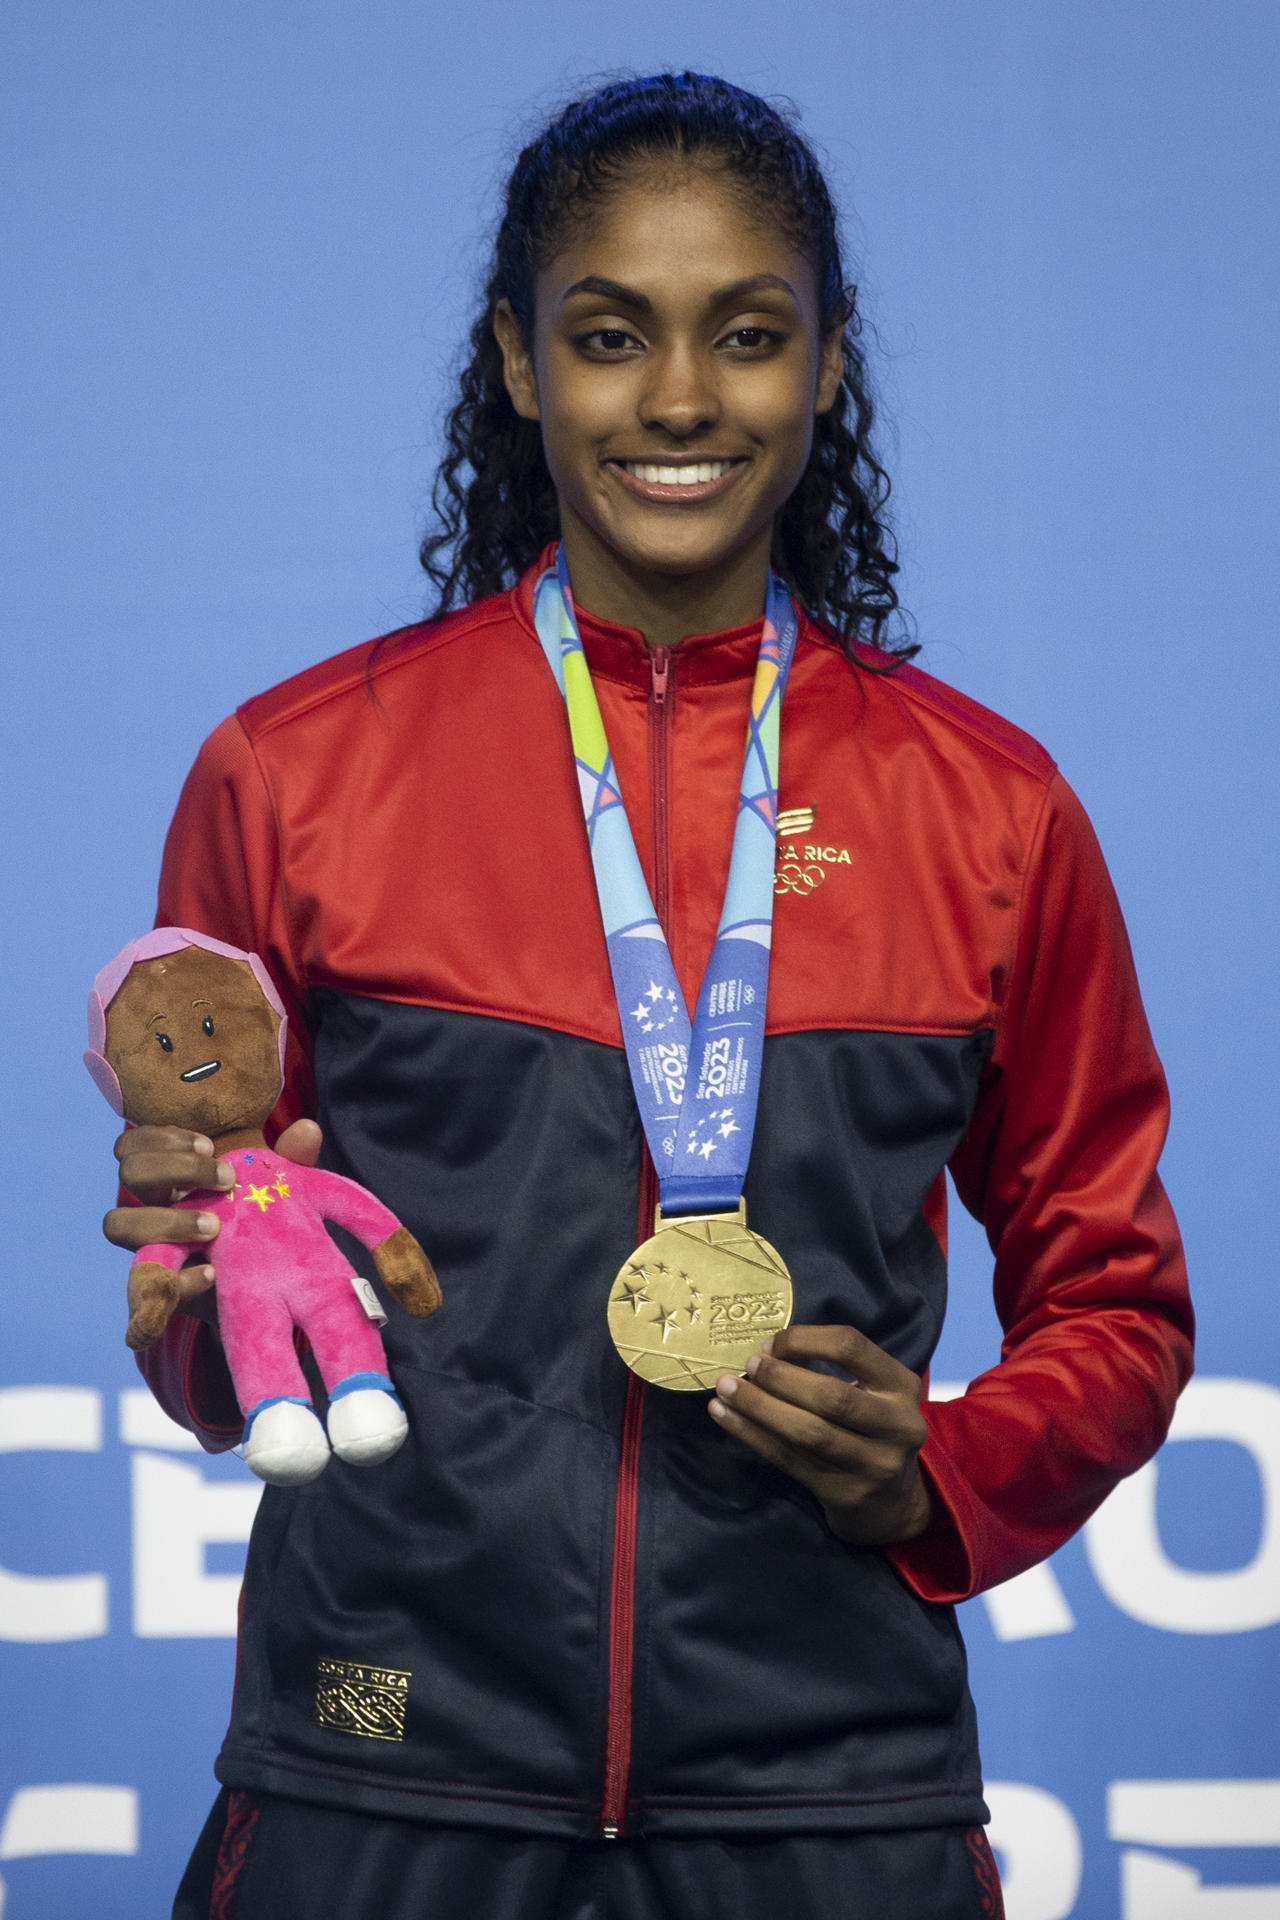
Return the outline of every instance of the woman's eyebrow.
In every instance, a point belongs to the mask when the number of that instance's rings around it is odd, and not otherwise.
[[[570,285],[561,297],[564,304],[576,296],[588,295],[602,298],[619,307],[625,306],[636,312],[649,313],[653,311],[653,301],[639,290],[603,276],[588,275]],[[757,293],[782,291],[794,301],[798,298],[795,288],[782,276],[771,273],[760,273],[734,282],[714,292],[709,303],[718,307],[739,303]]]
[[[594,295],[605,299],[616,305],[629,307],[640,312],[652,312],[652,301],[638,290],[601,276],[589,275],[574,283],[566,289],[561,299],[565,302],[578,295]]]
[[[771,273],[762,273],[739,280],[716,292],[712,299],[716,305],[736,304],[748,299],[754,294],[779,290],[794,300],[798,299],[796,289],[783,276]]]

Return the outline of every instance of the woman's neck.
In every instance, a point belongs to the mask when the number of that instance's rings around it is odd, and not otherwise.
[[[744,549],[714,567],[687,574],[661,573],[635,565],[566,517],[562,538],[575,602],[585,611],[611,623],[640,629],[649,648],[678,647],[689,635],[716,632],[762,619],[769,564],[770,529]]]

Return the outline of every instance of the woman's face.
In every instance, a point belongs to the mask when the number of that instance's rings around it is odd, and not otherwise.
[[[816,414],[831,406],[841,377],[840,332],[822,338],[813,267],[717,175],[692,167],[640,172],[619,186],[540,274],[536,283],[534,340],[528,353],[509,311],[499,311],[497,326],[513,402],[523,416],[540,421],[547,463],[559,498],[562,530],[576,593],[596,611],[608,610],[590,596],[591,578],[752,574],[758,612],[774,517],[796,486],[808,461]]]

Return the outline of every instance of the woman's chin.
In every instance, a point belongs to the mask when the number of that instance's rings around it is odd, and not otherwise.
[[[664,580],[692,579],[730,569],[753,544],[753,531],[739,528],[726,529],[704,520],[698,521],[685,508],[660,511],[647,525],[618,528],[606,542],[615,556],[632,572]]]

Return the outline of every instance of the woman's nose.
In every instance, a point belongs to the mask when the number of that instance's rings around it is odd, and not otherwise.
[[[719,419],[720,405],[714,367],[708,365],[702,356],[685,348],[676,347],[653,356],[647,380],[641,396],[640,415],[643,424],[664,429],[678,438],[685,438],[715,423]]]

